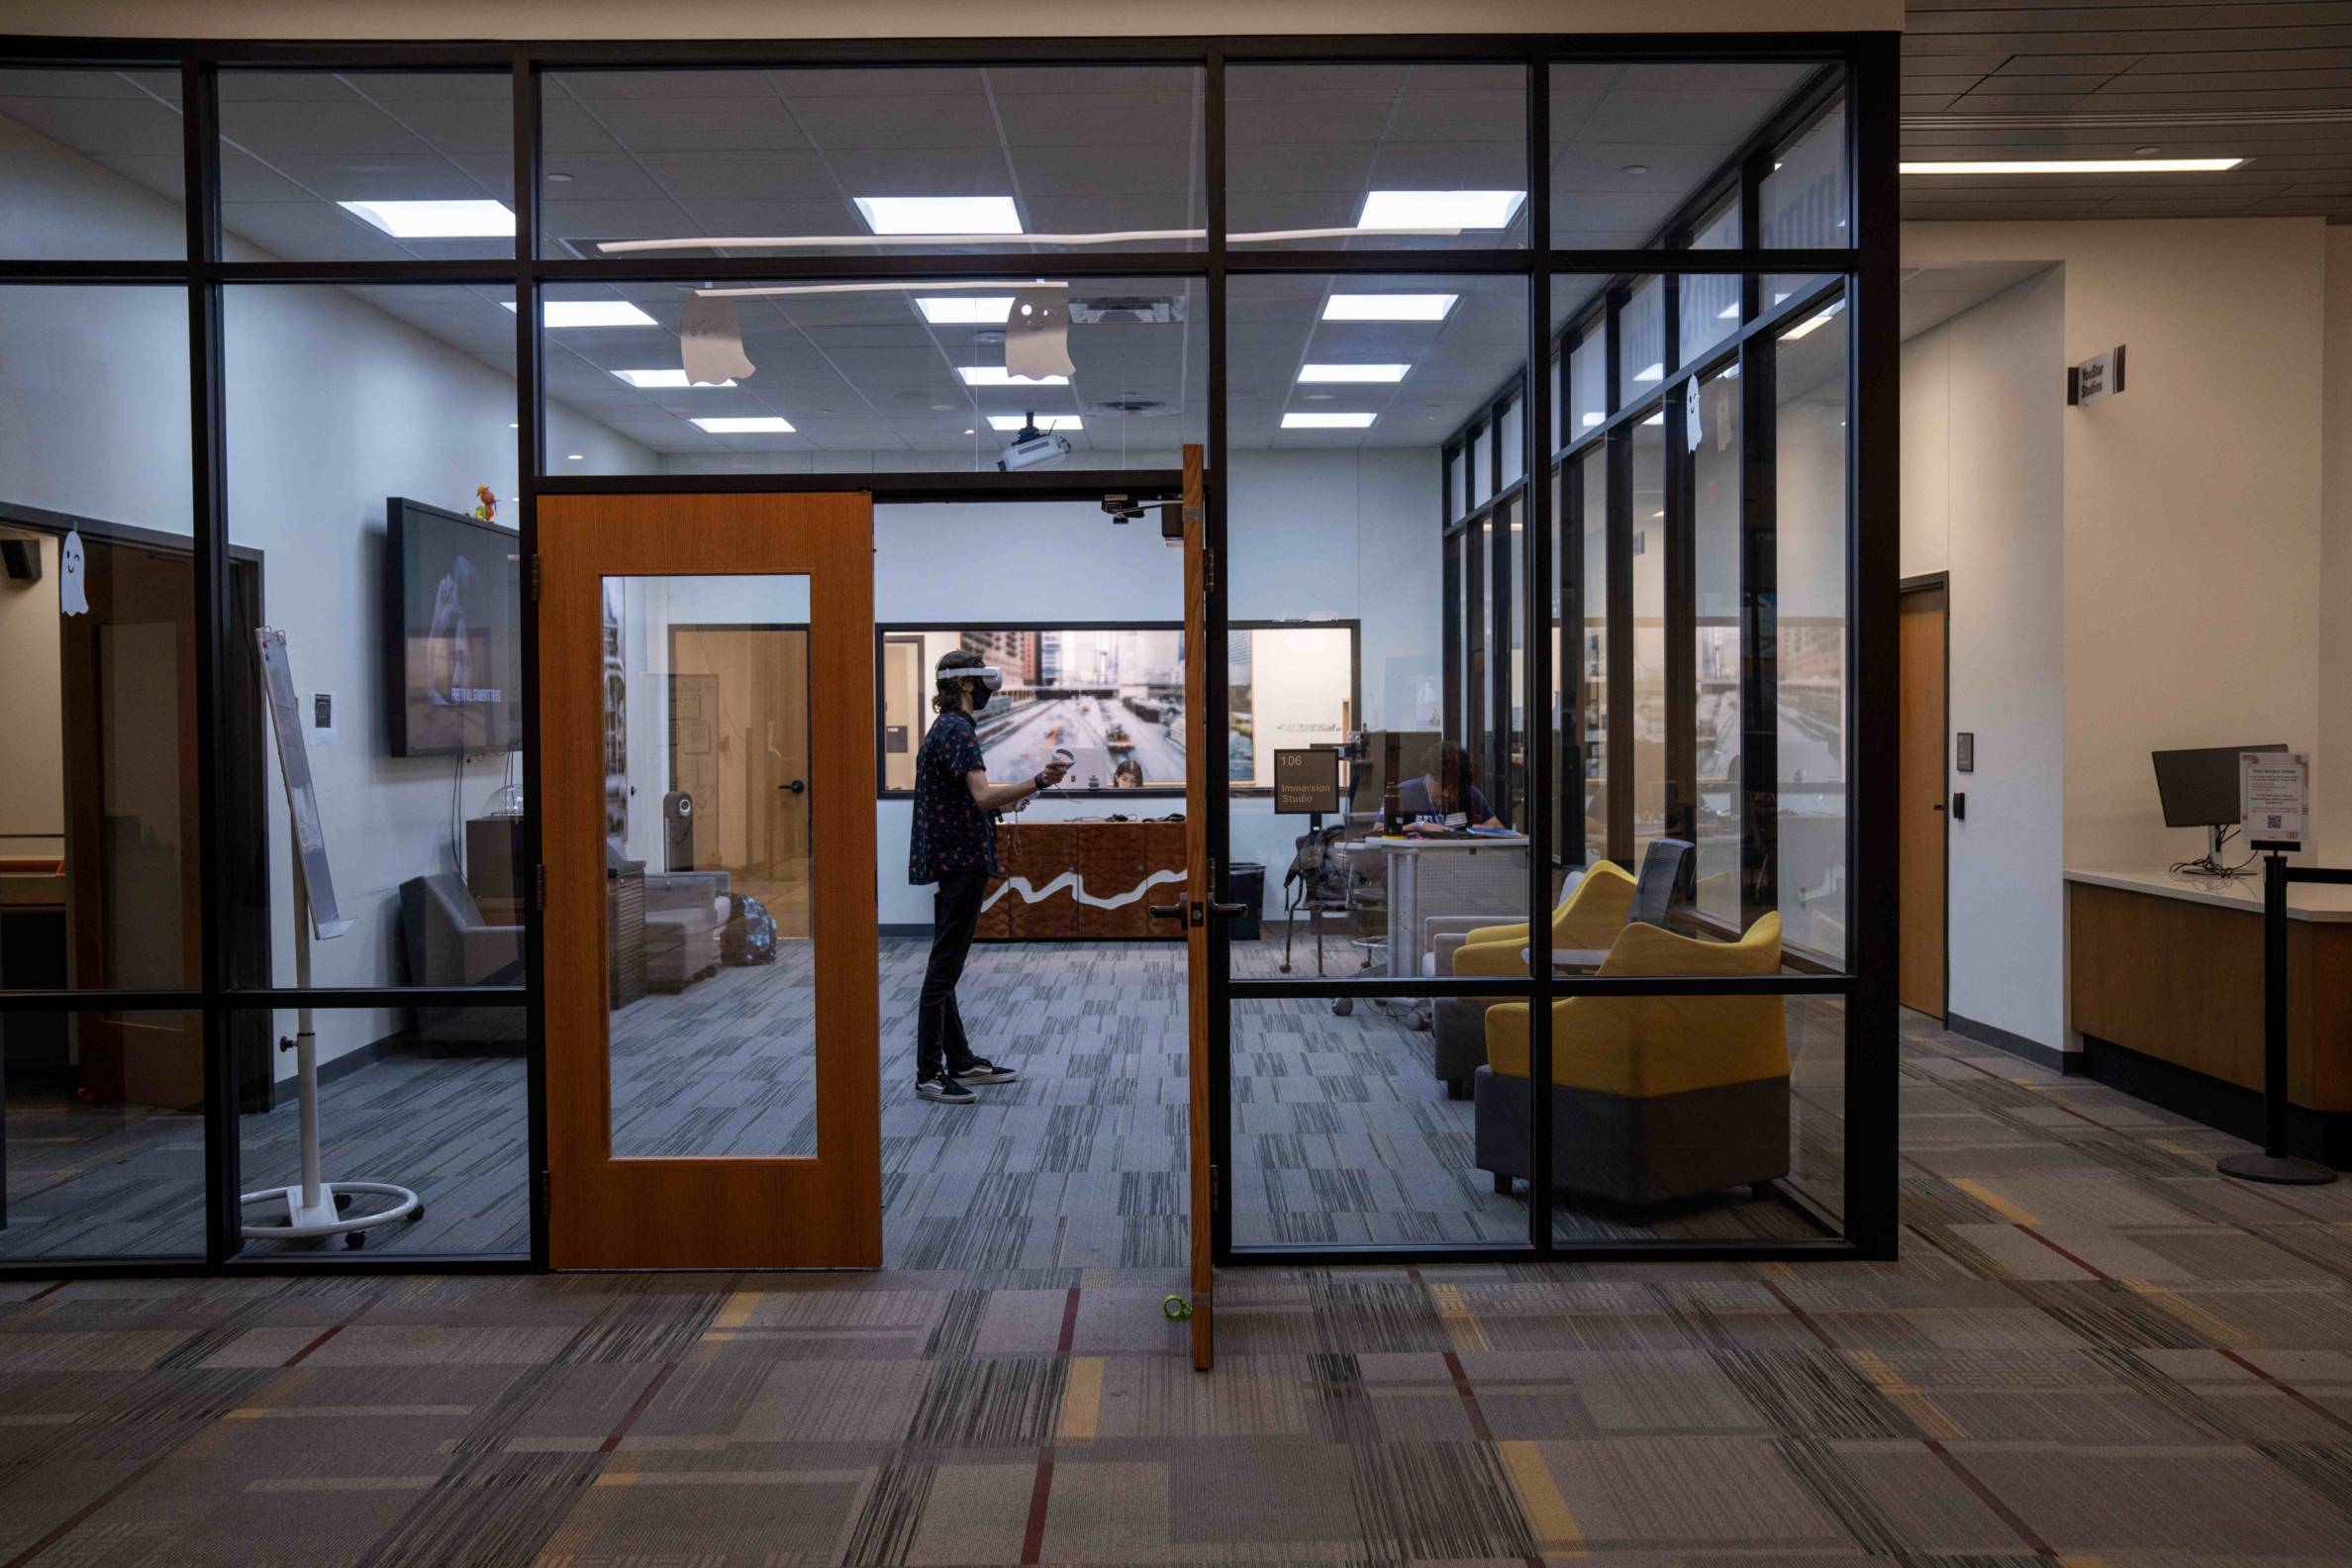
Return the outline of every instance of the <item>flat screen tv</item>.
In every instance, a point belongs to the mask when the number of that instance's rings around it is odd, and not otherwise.
[[[509,750],[520,744],[521,650],[519,535],[503,527],[396,496],[387,500],[387,593],[389,749],[395,757]]]

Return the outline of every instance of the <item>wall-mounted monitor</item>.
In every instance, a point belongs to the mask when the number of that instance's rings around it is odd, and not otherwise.
[[[501,526],[396,496],[387,500],[386,603],[388,745],[393,756],[444,755],[512,749],[520,744],[520,538]]]

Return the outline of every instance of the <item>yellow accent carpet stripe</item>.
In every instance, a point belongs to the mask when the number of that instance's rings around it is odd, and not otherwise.
[[[1057,1441],[1090,1440],[1098,1435],[1105,1361],[1100,1356],[1073,1357],[1069,1363],[1057,1431]]]
[[[1439,1319],[1446,1328],[1457,1352],[1490,1350],[1491,1345],[1475,1316],[1469,1308],[1459,1286],[1452,1284],[1430,1284],[1428,1290]]]
[[[1915,1423],[1924,1437],[1939,1440],[1964,1439],[1968,1433],[1925,1394],[1911,1384],[1877,1352],[1865,1349],[1849,1349],[1846,1353],[1849,1359],[1871,1382],[1876,1389]]]
[[[2150,1298],[2166,1310],[2201,1329],[2211,1338],[2232,1343],[2245,1343],[2248,1335],[2206,1309],[2187,1300],[2165,1286],[2146,1280],[2125,1280],[2125,1286],[2136,1293]]]
[[[739,1289],[732,1294],[712,1321],[711,1328],[723,1330],[738,1329],[746,1325],[751,1315],[765,1293]]]
[[[2021,1226],[2038,1226],[2041,1223],[2037,1217],[1997,1194],[1980,1182],[1971,1178],[1948,1178],[1951,1184],[1982,1204]]]
[[[1497,1443],[1499,1456],[1519,1495],[1523,1514],[1548,1556],[1563,1546],[1570,1549],[1565,1555],[1582,1556],[1583,1537],[1578,1522],[1543,1460],[1537,1442],[1518,1438]]]

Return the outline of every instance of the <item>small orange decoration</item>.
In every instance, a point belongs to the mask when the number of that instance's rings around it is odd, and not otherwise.
[[[479,502],[472,514],[475,518],[485,521],[493,520],[496,514],[497,500],[491,489],[486,486],[478,486],[476,493]]]

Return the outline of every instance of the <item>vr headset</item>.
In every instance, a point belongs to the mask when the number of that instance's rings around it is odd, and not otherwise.
[[[943,685],[968,679],[979,679],[987,692],[994,693],[1001,689],[1003,681],[1002,669],[983,665],[954,668],[940,667],[934,671],[934,684]]]

